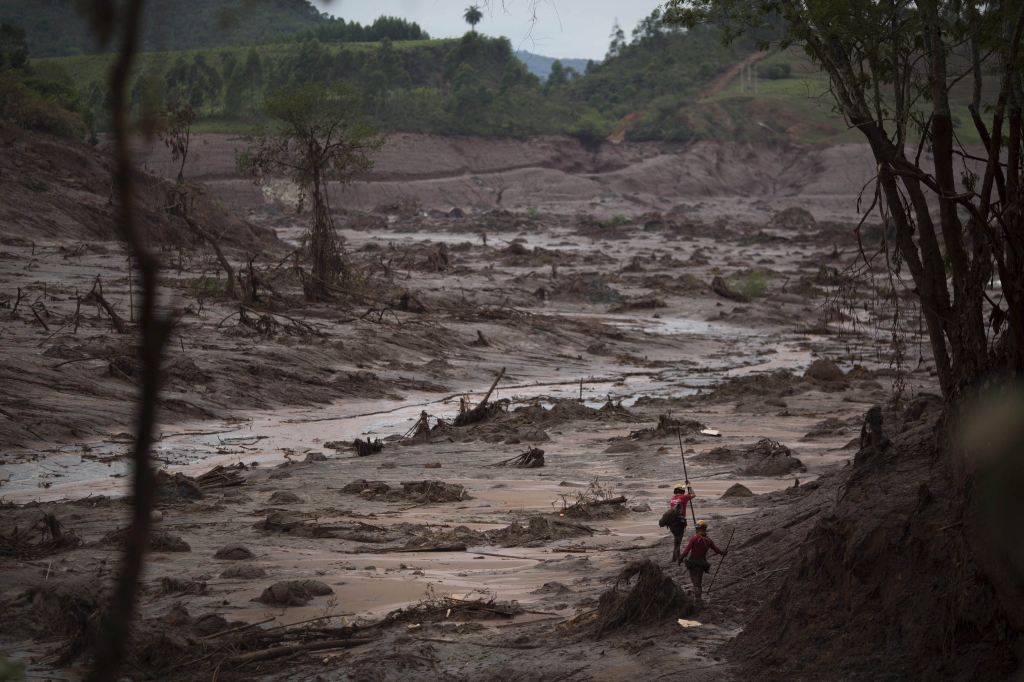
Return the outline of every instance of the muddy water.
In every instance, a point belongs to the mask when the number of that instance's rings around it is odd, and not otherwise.
[[[655,319],[605,313],[580,319],[676,338],[694,349],[689,357],[680,358],[678,353],[654,353],[650,359],[677,366],[625,373],[606,359],[590,363],[598,376],[579,377],[564,371],[536,367],[510,356],[509,368],[519,381],[497,386],[493,399],[508,398],[514,406],[537,401],[549,408],[551,399],[580,399],[589,407],[599,407],[610,400],[628,407],[642,397],[676,397],[693,394],[726,376],[785,367],[800,369],[812,360],[805,342],[794,339],[765,342],[764,333],[738,326],[671,317]],[[179,471],[193,475],[216,465],[241,462],[274,465],[289,457],[302,458],[308,451],[321,450],[323,441],[380,438],[409,431],[424,410],[435,418],[450,419],[458,412],[459,395],[468,395],[472,403],[482,398],[479,384],[465,384],[461,393],[442,395],[415,391],[400,401],[347,401],[323,407],[247,412],[230,421],[184,422],[162,429],[152,451],[155,459],[170,472]],[[128,458],[130,443],[124,438],[107,438],[16,453],[17,459],[0,466],[1,499],[22,503],[124,493],[130,474]]]

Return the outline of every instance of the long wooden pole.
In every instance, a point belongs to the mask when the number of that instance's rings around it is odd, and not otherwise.
[[[507,368],[503,367],[487,392],[483,399],[478,405],[477,407],[481,407],[483,405],[487,402],[498,383],[503,376]]]
[[[721,566],[724,561],[725,555],[719,563],[717,567],[710,583],[708,587],[708,594],[710,594],[711,589],[714,583],[714,581]],[[727,553],[735,532],[735,527],[734,527],[727,542],[724,552]]]
[[[685,482],[689,482],[685,459],[685,455],[682,442],[680,429],[677,426],[677,434],[683,465]],[[696,532],[696,523],[695,512],[693,506],[692,497],[689,503],[691,514],[694,524],[695,530]]]

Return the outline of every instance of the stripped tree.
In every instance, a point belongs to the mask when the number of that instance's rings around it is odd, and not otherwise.
[[[379,150],[385,140],[364,119],[358,95],[354,87],[345,83],[308,83],[276,89],[265,98],[264,107],[267,120],[259,126],[255,134],[248,137],[249,146],[235,157],[238,171],[260,184],[269,176],[286,176],[300,189],[299,207],[300,212],[307,197],[311,200],[312,217],[307,236],[308,254],[312,272],[310,278],[304,278],[304,292],[307,300],[322,300],[328,296],[332,284],[347,277],[346,257],[336,234],[330,213],[328,181],[348,185],[356,174],[368,171],[373,165],[370,155]]]

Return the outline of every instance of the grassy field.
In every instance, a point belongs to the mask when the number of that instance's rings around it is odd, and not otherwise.
[[[858,130],[849,128],[844,119],[834,111],[835,101],[830,92],[828,78],[801,53],[791,50],[786,52],[767,55],[758,60],[758,72],[763,73],[772,65],[789,64],[791,77],[780,79],[758,78],[756,95],[747,80],[736,77],[724,88],[704,100],[694,103],[692,116],[698,121],[703,117],[708,127],[721,126],[723,112],[733,124],[736,136],[754,139],[818,143],[864,142],[865,138]],[[981,145],[981,140],[972,122],[968,106],[972,92],[970,79],[962,79],[952,87],[950,106],[954,121],[954,131],[960,143],[966,146]],[[994,101],[998,85],[989,79],[983,92],[985,101]],[[912,132],[907,137],[915,140],[918,136]],[[927,111],[928,103],[924,103],[923,111]]]

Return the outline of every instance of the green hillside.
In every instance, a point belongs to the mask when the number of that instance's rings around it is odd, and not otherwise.
[[[417,26],[385,17],[367,28],[341,21],[325,23],[294,33],[263,37],[259,41],[199,50],[151,52],[140,55],[130,94],[136,116],[169,100],[188,101],[198,113],[196,131],[238,132],[250,129],[259,118],[262,98],[271,88],[308,82],[342,80],[358,85],[367,117],[383,131],[496,136],[568,133],[593,144],[612,134],[619,139],[685,141],[704,139],[764,142],[829,142],[864,141],[834,113],[827,83],[815,66],[795,51],[761,53],[749,38],[723,47],[716,30],[707,27],[686,31],[663,25],[656,11],[637,26],[629,40],[621,30],[614,36],[605,61],[588,64],[583,74],[554,61],[549,77],[542,83],[515,55],[508,40],[471,32],[457,40],[391,40],[388,36],[424,35]],[[108,120],[110,54],[31,60],[34,76],[78,91],[96,129],[105,129]],[[971,87],[966,79],[954,87],[952,102],[956,132],[964,144],[978,143],[966,109]]]
[[[151,52],[140,55],[130,94],[137,113],[170,99],[188,100],[197,111],[200,130],[243,131],[256,120],[263,95],[274,87],[311,81],[347,80],[359,85],[368,116],[384,131],[489,135],[523,135],[567,132],[595,140],[613,132],[617,119],[660,98],[689,101],[730,65],[753,51],[752,44],[737,43],[725,48],[712,30],[678,31],[649,20],[634,32],[634,40],[617,39],[604,63],[590,65],[585,75],[556,63],[543,83],[517,59],[508,40],[469,32],[462,39],[405,41],[349,42],[336,23],[252,43],[200,50]],[[32,59],[32,66],[40,76],[74,87],[93,111],[100,129],[109,117],[107,85],[111,55],[85,55],[72,57]],[[408,30],[411,25],[393,24],[392,31]]]
[[[212,48],[262,41],[308,37],[349,42],[375,41],[386,36],[394,40],[427,38],[418,26],[396,18],[382,17],[371,25],[363,26],[321,14],[308,0],[163,0],[148,4],[144,17],[143,49],[147,51],[176,51]],[[76,10],[77,0],[0,0],[0,20],[23,28],[33,57],[84,55],[97,52],[87,21]]]

